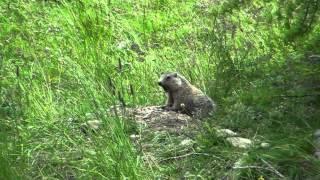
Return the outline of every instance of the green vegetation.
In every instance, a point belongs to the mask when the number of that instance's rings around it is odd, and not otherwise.
[[[245,164],[265,167],[267,162],[289,179],[320,178],[320,162],[313,157],[312,133],[320,126],[320,2],[316,0],[281,1],[277,0],[220,0],[181,1],[167,0],[113,0],[81,0],[77,1],[51,0],[43,1],[1,0],[0,6],[0,179],[127,179],[182,178],[219,179],[232,176],[231,167],[245,153]],[[123,119],[106,116],[106,111],[110,106],[121,104],[131,107],[162,104],[164,99],[161,89],[156,84],[159,74],[164,71],[178,71],[214,99],[219,106],[215,116],[204,123],[203,129],[196,137],[196,151],[216,156],[192,156],[163,163],[151,164],[143,160],[143,155],[133,145],[129,137],[134,128]],[[246,137],[261,139],[271,144],[270,149],[254,148],[247,151],[229,147],[224,141],[216,140],[213,128],[217,126],[232,129]],[[237,171],[236,179],[278,179],[279,175],[267,168],[245,168]],[[92,135],[90,139],[79,130],[88,115],[103,121],[103,131]]]

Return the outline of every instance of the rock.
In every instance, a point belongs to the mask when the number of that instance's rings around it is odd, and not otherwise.
[[[314,153],[315,157],[318,159],[320,159],[320,151],[318,151]]]
[[[250,147],[252,145],[252,141],[250,139],[238,137],[228,137],[226,140],[231,143],[232,146],[240,148],[245,148],[245,149]]]
[[[139,139],[140,137],[140,135],[132,134],[131,136],[130,134],[130,139],[133,140]]]
[[[317,129],[314,134],[314,137],[317,138],[315,139],[320,138],[320,129]]]
[[[181,141],[180,145],[184,146],[188,146],[193,144],[194,142],[190,139],[183,139],[185,140]]]
[[[88,127],[94,130],[98,130],[102,123],[100,120],[89,120],[91,121],[87,121],[86,125],[87,123]]]
[[[314,134],[315,140],[314,138],[315,152],[314,154],[316,158],[320,159],[320,129],[317,129]]]
[[[271,146],[269,145],[271,144],[267,143],[264,142],[260,144],[260,147],[265,148],[267,148]]]
[[[237,136],[237,133],[232,131],[233,130],[227,129],[219,129],[215,132],[217,132],[217,136],[220,137],[230,137]]]
[[[81,124],[81,131],[86,134],[88,134],[89,131],[94,132],[95,132],[100,129],[100,127],[102,123],[100,120],[90,120],[86,122]]]
[[[320,152],[320,138],[316,138],[318,139],[314,139],[314,142],[315,148],[319,150]]]
[[[126,49],[129,43],[130,42],[124,41],[122,41],[118,43],[117,46],[118,49]]]

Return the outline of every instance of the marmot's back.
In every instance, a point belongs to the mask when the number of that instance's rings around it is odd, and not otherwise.
[[[211,98],[206,95],[200,90],[192,85],[181,75],[175,72],[171,72],[162,74],[159,80],[159,85],[163,87],[163,88],[167,93],[168,98],[166,106],[164,108],[169,110],[180,111],[198,118],[203,118],[209,116],[211,112],[213,112],[215,108],[215,105]]]

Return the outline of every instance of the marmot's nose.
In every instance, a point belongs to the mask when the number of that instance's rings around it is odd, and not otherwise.
[[[160,85],[161,87],[162,84],[160,80],[158,83],[158,85]]]

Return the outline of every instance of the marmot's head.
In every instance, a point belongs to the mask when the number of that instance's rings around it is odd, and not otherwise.
[[[166,92],[170,91],[174,91],[178,89],[182,86],[183,80],[179,74],[175,72],[166,72],[168,73],[163,73],[160,78],[158,82],[158,83]]]

